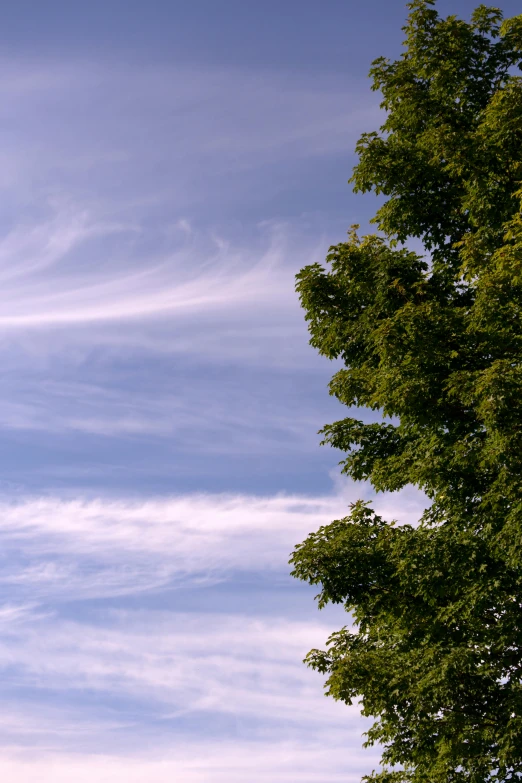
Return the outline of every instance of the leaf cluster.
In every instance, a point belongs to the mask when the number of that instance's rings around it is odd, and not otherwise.
[[[431,504],[417,526],[399,526],[381,519],[365,503],[355,503],[349,516],[313,533],[293,553],[294,576],[320,586],[319,605],[342,603],[355,622],[332,636],[325,651],[312,650],[307,663],[327,675],[327,694],[349,703],[359,698],[364,714],[376,718],[367,740],[383,746],[383,768],[367,780],[421,783],[508,781],[522,776],[522,79],[516,74],[522,63],[522,16],[503,21],[500,10],[480,5],[469,21],[439,17],[431,0],[410,2],[404,54],[398,61],[376,60],[371,71],[374,87],[382,92],[386,119],[379,132],[363,135],[358,145],[359,160],[352,179],[356,190],[384,194],[386,200],[374,219],[382,235],[359,237],[355,226],[345,242],[330,248],[326,266],[307,265],[296,278],[313,345],[324,356],[343,360],[343,368],[333,376],[329,391],[346,406],[370,409],[382,419],[371,424],[351,416],[323,428],[324,442],[344,451],[343,471],[354,479],[369,481],[377,491],[395,491],[409,484],[424,490]],[[409,237],[419,238],[430,255],[424,258],[402,246]]]

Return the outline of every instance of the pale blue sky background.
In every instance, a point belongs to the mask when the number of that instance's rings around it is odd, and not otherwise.
[[[318,429],[344,412],[326,393],[333,367],[313,354],[293,289],[293,276],[306,262],[319,261],[354,221],[366,226],[377,205],[374,197],[353,196],[348,185],[357,136],[380,125],[379,99],[365,75],[374,56],[399,54],[406,8],[397,0],[240,2],[236,0],[43,2],[4,3],[0,33],[0,364],[0,628],[0,778],[18,783],[173,783],[273,783],[355,781],[372,768],[373,754],[361,750],[362,723],[356,712],[323,698],[321,678],[300,664],[305,653],[346,620],[339,611],[315,612],[312,591],[288,578],[288,553],[310,531],[344,513],[348,503],[370,492],[338,478],[337,454],[319,447]],[[389,518],[416,519],[423,500],[410,491],[376,501]],[[440,1],[439,10],[469,14],[474,3]],[[502,4],[507,16],[521,9],[512,1]]]

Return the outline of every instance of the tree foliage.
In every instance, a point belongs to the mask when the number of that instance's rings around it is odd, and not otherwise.
[[[500,9],[479,6],[468,23],[454,16],[440,18],[432,0],[410,2],[404,54],[397,62],[380,59],[372,63],[373,88],[382,92],[386,119],[379,132],[364,134],[357,145],[359,160],[351,180],[357,192],[373,191],[386,197],[374,220],[380,233],[360,238],[354,228],[346,241],[329,249],[326,268],[316,263],[301,270],[296,284],[309,324],[312,345],[324,356],[343,359],[344,367],[332,377],[330,392],[347,406],[370,408],[383,418],[372,424],[350,417],[324,427],[324,441],[345,452],[343,471],[356,480],[368,480],[377,491],[395,491],[409,484],[424,490],[431,503],[417,526],[395,525],[378,517],[367,503],[355,503],[349,516],[320,529],[294,550],[293,575],[320,587],[319,604],[340,603],[353,615],[354,625],[331,636],[326,651],[311,650],[307,663],[327,676],[327,693],[349,704],[360,698],[363,714],[376,718],[367,741],[383,745],[382,769],[366,779],[387,783],[477,783],[518,780],[522,774],[522,77],[522,16],[503,21]],[[420,238],[427,252],[426,258],[404,248],[410,237]]]

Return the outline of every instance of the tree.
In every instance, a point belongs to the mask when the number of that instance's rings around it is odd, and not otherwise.
[[[353,227],[346,242],[330,248],[326,268],[314,263],[297,274],[297,287],[309,326],[312,345],[324,356],[343,359],[344,367],[333,376],[329,391],[345,405],[372,409],[382,419],[370,424],[350,417],[324,427],[324,442],[344,451],[343,471],[356,480],[369,480],[376,491],[395,491],[409,484],[424,490],[431,503],[417,525],[398,525],[382,519],[364,502],[353,504],[350,515],[311,534],[292,554],[293,576],[319,586],[318,604],[343,603],[355,624],[332,635],[325,651],[311,650],[306,661],[327,676],[326,693],[349,704],[360,698],[362,713],[376,719],[366,739],[382,744],[382,769],[364,780],[425,783],[518,781],[522,775],[522,82],[522,16],[503,21],[500,9],[479,6],[469,21],[439,17],[432,0],[410,2],[404,54],[395,63],[379,58],[372,66],[373,89],[382,91],[386,120],[378,133],[364,134],[357,145],[359,159],[351,181],[358,192],[372,191],[386,197],[374,219],[380,234],[360,238]],[[410,237],[420,238],[426,250],[426,258],[404,247]]]

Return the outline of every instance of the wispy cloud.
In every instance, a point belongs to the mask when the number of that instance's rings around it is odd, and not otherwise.
[[[72,587],[75,599],[148,590],[171,584],[186,584],[188,580],[222,579],[230,571],[259,571],[285,568],[289,553],[294,544],[308,532],[342,511],[343,503],[339,498],[308,499],[303,497],[257,498],[253,497],[203,495],[131,502],[114,500],[66,501],[50,498],[3,505],[0,509],[0,537],[4,558],[1,581],[22,595],[36,598],[49,595],[69,601]]]
[[[254,220],[265,226],[242,233],[240,223],[229,216],[245,202],[245,192],[273,182],[273,174],[263,175],[265,166],[347,150],[376,109],[349,98],[342,82],[330,76],[308,77],[306,85],[294,74],[214,68],[119,66],[109,63],[3,61],[4,78],[0,87],[6,132],[2,148],[0,264],[3,304],[0,316],[0,342],[18,340],[18,344],[63,347],[65,332],[72,330],[76,349],[116,341],[130,349],[141,343],[148,350],[170,350],[246,357],[254,352],[260,360],[289,361],[299,348],[292,336],[304,334],[292,298],[294,271],[326,247],[313,232],[303,235],[303,224],[284,232],[273,194]],[[54,340],[41,339],[41,330],[54,330]],[[230,206],[227,218],[218,210],[225,200]]]
[[[234,245],[208,235],[187,235],[186,227],[174,233],[159,250],[154,229],[103,222],[100,218],[62,208],[51,219],[27,231],[18,226],[0,242],[0,280],[3,286],[3,303],[0,315],[0,354],[3,366],[3,383],[0,392],[0,426],[5,429],[80,433],[110,436],[126,435],[179,438],[181,442],[200,442],[197,433],[206,430],[207,447],[219,442],[221,451],[243,449],[257,439],[256,448],[263,450],[263,440],[274,446],[267,430],[286,432],[290,443],[318,430],[309,403],[304,400],[297,418],[288,418],[278,399],[259,403],[255,415],[246,410],[246,401],[261,397],[264,387],[253,381],[248,391],[248,373],[240,384],[232,385],[223,371],[221,382],[213,387],[208,385],[208,363],[215,367],[224,363],[276,370],[313,367],[315,358],[307,345],[306,329],[293,292],[293,270],[289,264],[291,237],[278,226],[261,227],[252,247]],[[163,365],[177,356],[190,363],[174,377]],[[140,362],[156,361],[155,381],[140,368]],[[114,362],[126,363],[120,373]],[[95,243],[109,241],[109,249]],[[151,247],[135,247],[138,241]]]
[[[64,600],[123,594],[201,580],[222,580],[227,573],[287,570],[288,557],[294,545],[319,526],[347,513],[348,502],[366,494],[365,488],[348,485],[344,495],[313,498],[302,496],[252,497],[237,495],[199,495],[131,501],[103,499],[82,501],[44,498],[0,505],[0,541],[4,560],[1,581],[29,600],[37,600],[47,595]],[[416,521],[424,505],[422,495],[405,492],[377,504],[386,515],[406,521]]]
[[[280,285],[282,246],[273,236],[259,258],[244,249],[232,249],[225,242],[216,240],[205,248],[197,244],[174,247],[168,252],[153,251],[134,262],[128,247],[124,265],[96,257],[98,253],[115,253],[114,249],[97,250],[95,256],[77,257],[72,253],[92,237],[121,233],[128,240],[128,232],[139,232],[140,228],[106,224],[75,213],[56,216],[49,222],[30,229],[17,227],[0,242],[0,279],[6,296],[0,319],[0,329],[60,326],[70,327],[79,324],[177,314],[225,311],[232,307],[247,310],[252,302],[266,302],[269,297],[272,308],[280,305],[282,297],[287,304],[290,297],[288,287]],[[199,265],[191,262],[194,254],[199,257]]]
[[[368,772],[372,765],[366,754],[351,748],[346,741],[331,736],[318,742],[310,739],[306,742],[226,742],[184,743],[173,751],[158,753],[148,758],[137,758],[131,753],[118,757],[101,754],[17,754],[13,752],[0,756],[0,773],[4,779],[24,783],[69,783],[73,780],[77,783],[141,783],[146,780],[155,783],[170,783],[179,781],[186,783],[242,783],[246,780],[262,783],[295,783],[296,779],[304,783],[324,783],[325,779],[334,783],[358,783],[362,775]]]
[[[143,746],[143,738],[151,735],[146,745],[166,761],[166,770],[185,779],[225,780],[225,774],[253,774],[257,780],[287,781],[305,757],[309,763],[303,780],[318,781],[320,773],[347,771],[348,762],[354,775],[359,765],[362,724],[356,706],[350,709],[323,698],[320,679],[300,663],[305,651],[323,642],[330,629],[327,624],[297,622],[290,619],[220,614],[119,611],[100,614],[92,621],[76,622],[50,617],[28,617],[25,623],[5,628],[0,641],[0,671],[4,685],[0,722],[4,727],[0,751],[0,769],[17,769],[23,777],[24,764],[15,752],[24,749],[25,772],[40,770],[39,780],[48,781],[46,770],[56,752],[60,751],[58,765],[74,773],[66,751],[92,754],[86,768],[96,769],[98,756],[112,749],[112,757],[101,756],[115,775],[124,775],[130,758],[150,779],[157,780],[153,758]],[[51,693],[57,703],[65,692],[74,705],[74,694],[91,697],[84,708],[49,708],[44,725],[35,722]],[[191,722],[209,732],[204,746],[190,727]],[[21,692],[25,694],[14,707],[10,702]],[[229,739],[231,732],[236,736],[233,747]],[[328,758],[320,750],[329,747]]]
[[[223,453],[301,447],[304,433],[311,438],[320,425],[308,400],[292,420],[278,401],[258,400],[264,386],[243,381],[235,391],[224,382],[204,385],[202,368],[221,366],[264,367],[279,373],[317,367],[294,291],[294,273],[304,264],[322,257],[328,243],[310,215],[281,219],[272,167],[325,155],[345,154],[376,109],[356,100],[357,84],[351,87],[352,101],[340,80],[327,74],[302,80],[294,73],[180,66],[122,66],[107,62],[4,60],[0,94],[6,135],[0,153],[0,282],[2,289],[0,348],[4,382],[0,391],[0,428],[8,430],[90,435],[175,438],[182,444],[203,442],[198,435],[207,427],[207,450]],[[134,388],[136,369],[145,363],[175,361],[178,356],[192,365],[181,370],[188,378],[172,389],[172,380],[153,367],[157,387]],[[254,191],[265,205],[247,218],[240,212]],[[115,362],[125,363],[125,371],[118,376]],[[247,411],[236,400],[253,400]]]
[[[320,678],[300,663],[308,648],[322,646],[334,626],[328,616],[317,615],[305,621],[293,617],[288,607],[268,613],[245,612],[169,610],[169,590],[175,585],[209,591],[217,580],[236,579],[238,572],[261,573],[269,580],[286,571],[288,552],[307,532],[345,512],[348,500],[362,489],[346,486],[344,495],[328,497],[262,497],[199,495],[141,501],[100,499],[81,502],[47,498],[5,503],[0,506],[3,587],[8,588],[11,602],[0,608],[0,680],[2,687],[0,771],[30,780],[36,769],[43,783],[76,774],[75,760],[68,752],[79,754],[93,775],[108,773],[107,781],[120,781],[130,774],[129,755],[146,779],[162,782],[164,773],[195,781],[255,779],[288,782],[301,768],[304,781],[341,780],[363,768],[360,734],[364,728],[355,705],[351,710],[323,698]],[[156,608],[141,609],[89,600],[149,592],[156,590]],[[420,509],[422,499],[404,496],[381,510],[390,514],[404,505],[407,519]],[[159,754],[165,760],[162,768],[155,766]],[[154,759],[144,747],[154,748]],[[44,725],[34,719],[44,715]]]
[[[279,583],[288,570],[288,553],[308,532],[346,513],[349,501],[368,494],[368,488],[345,483],[337,495],[322,497],[292,496],[195,495],[139,500],[101,498],[81,501],[49,497],[3,502],[0,506],[1,585],[11,599],[0,610],[0,681],[3,694],[0,724],[7,724],[0,759],[0,773],[31,776],[37,768],[40,780],[51,782],[51,769],[74,776],[76,767],[68,752],[89,754],[86,768],[97,775],[99,757],[116,782],[129,771],[129,746],[142,773],[155,780],[158,769],[145,747],[152,748],[165,759],[165,774],[178,775],[184,780],[256,780],[289,781],[306,758],[302,780],[338,779],[364,764],[359,752],[362,724],[356,706],[348,709],[322,697],[320,678],[300,664],[308,648],[323,645],[328,635],[343,619],[311,614],[307,622],[294,616],[288,604],[261,614],[252,602],[248,612],[169,609],[173,588],[191,588],[208,594],[219,581],[237,581],[239,573]],[[408,491],[381,500],[375,505],[386,516],[414,522],[423,506],[423,498]],[[152,596],[155,603],[143,610],[125,602],[131,596]],[[34,730],[34,715],[47,715],[44,729]],[[172,751],[173,737],[185,748]],[[15,749],[27,749],[21,761]],[[232,755],[231,733],[236,736]]]
[[[203,229],[191,234],[179,229],[165,238],[161,229],[147,224],[122,224],[105,221],[102,216],[64,206],[54,206],[52,216],[36,225],[16,226],[0,240],[0,280],[4,292],[0,320],[0,349],[5,370],[14,369],[21,383],[24,371],[47,370],[54,358],[74,370],[96,349],[106,356],[129,358],[181,355],[214,363],[230,361],[276,367],[313,365],[313,353],[308,349],[305,327],[294,292],[295,254],[299,255],[299,263],[316,260],[323,253],[324,243],[298,238],[295,227],[270,224],[259,226],[248,242],[236,237],[232,242]]]
[[[0,645],[0,669],[9,670],[13,679],[20,679],[35,695],[40,691],[100,691],[106,699],[119,695],[153,705],[156,716],[166,720],[202,713],[244,716],[262,722],[271,717],[274,723],[314,723],[320,712],[326,722],[337,722],[340,710],[321,697],[320,680],[300,664],[309,647],[323,643],[330,627],[326,624],[300,623],[287,618],[260,618],[237,615],[148,611],[142,613],[128,612],[104,613],[101,623],[64,621],[57,618],[31,616],[26,623],[4,628]]]

